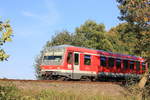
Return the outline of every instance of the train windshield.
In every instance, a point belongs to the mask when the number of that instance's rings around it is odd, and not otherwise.
[[[62,56],[44,56],[44,60],[58,60],[58,61],[62,59]]]
[[[45,65],[61,65],[63,61],[64,53],[65,49],[63,48],[58,48],[54,47],[56,48],[48,48],[44,51],[43,55],[43,59],[42,62],[43,60],[42,64]]]
[[[46,65],[61,65],[63,57],[63,55],[45,55],[43,58],[43,64]]]

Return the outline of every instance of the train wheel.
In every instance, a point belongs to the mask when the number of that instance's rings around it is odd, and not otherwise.
[[[61,76],[56,80],[61,81],[67,81],[71,78],[63,77],[65,76]]]
[[[93,82],[97,81],[97,78],[96,77],[92,77],[90,78],[92,82]]]
[[[82,76],[80,79],[80,81],[92,81],[91,78],[92,77],[86,76]]]

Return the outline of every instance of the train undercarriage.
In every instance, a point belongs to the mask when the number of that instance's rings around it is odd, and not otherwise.
[[[44,71],[46,72],[42,72],[41,75],[41,79],[46,80],[52,80],[67,81],[101,81],[110,82],[108,81],[113,82],[111,81],[116,82],[114,81],[119,82],[120,82],[130,79],[139,80],[141,77],[141,75],[129,74],[131,75],[127,74],[129,75],[125,74],[127,75],[120,74],[122,75],[116,74],[118,75],[107,74],[109,73],[105,74],[104,71],[102,74],[102,72],[98,74],[93,75],[91,74],[80,74],[70,73],[66,73],[51,71]]]

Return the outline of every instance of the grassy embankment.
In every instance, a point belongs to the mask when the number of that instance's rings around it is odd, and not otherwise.
[[[0,82],[0,100],[137,100],[137,97],[135,96],[129,96],[124,94],[124,95],[109,96],[105,94],[105,95],[100,94],[96,93],[94,95],[94,93],[90,95],[90,93],[83,93],[83,91],[73,91],[69,90],[69,91],[64,89],[62,90],[57,89],[53,88],[49,88],[45,89],[44,87],[43,90],[40,86],[40,89],[35,83],[30,83],[30,85],[28,84],[30,86],[25,86],[26,83],[20,83],[22,84],[19,88],[18,84],[10,82]],[[27,88],[32,86],[32,84],[34,84],[33,87],[36,87],[34,88]],[[23,88],[20,88],[21,87]]]

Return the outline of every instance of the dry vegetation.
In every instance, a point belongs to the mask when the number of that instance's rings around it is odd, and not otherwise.
[[[95,83],[91,84],[84,82],[86,83],[66,82],[33,82],[11,81],[0,81],[0,100],[137,100],[137,97],[134,95],[129,95],[127,92],[127,90],[119,85],[115,84],[111,84],[101,83],[103,84]]]

